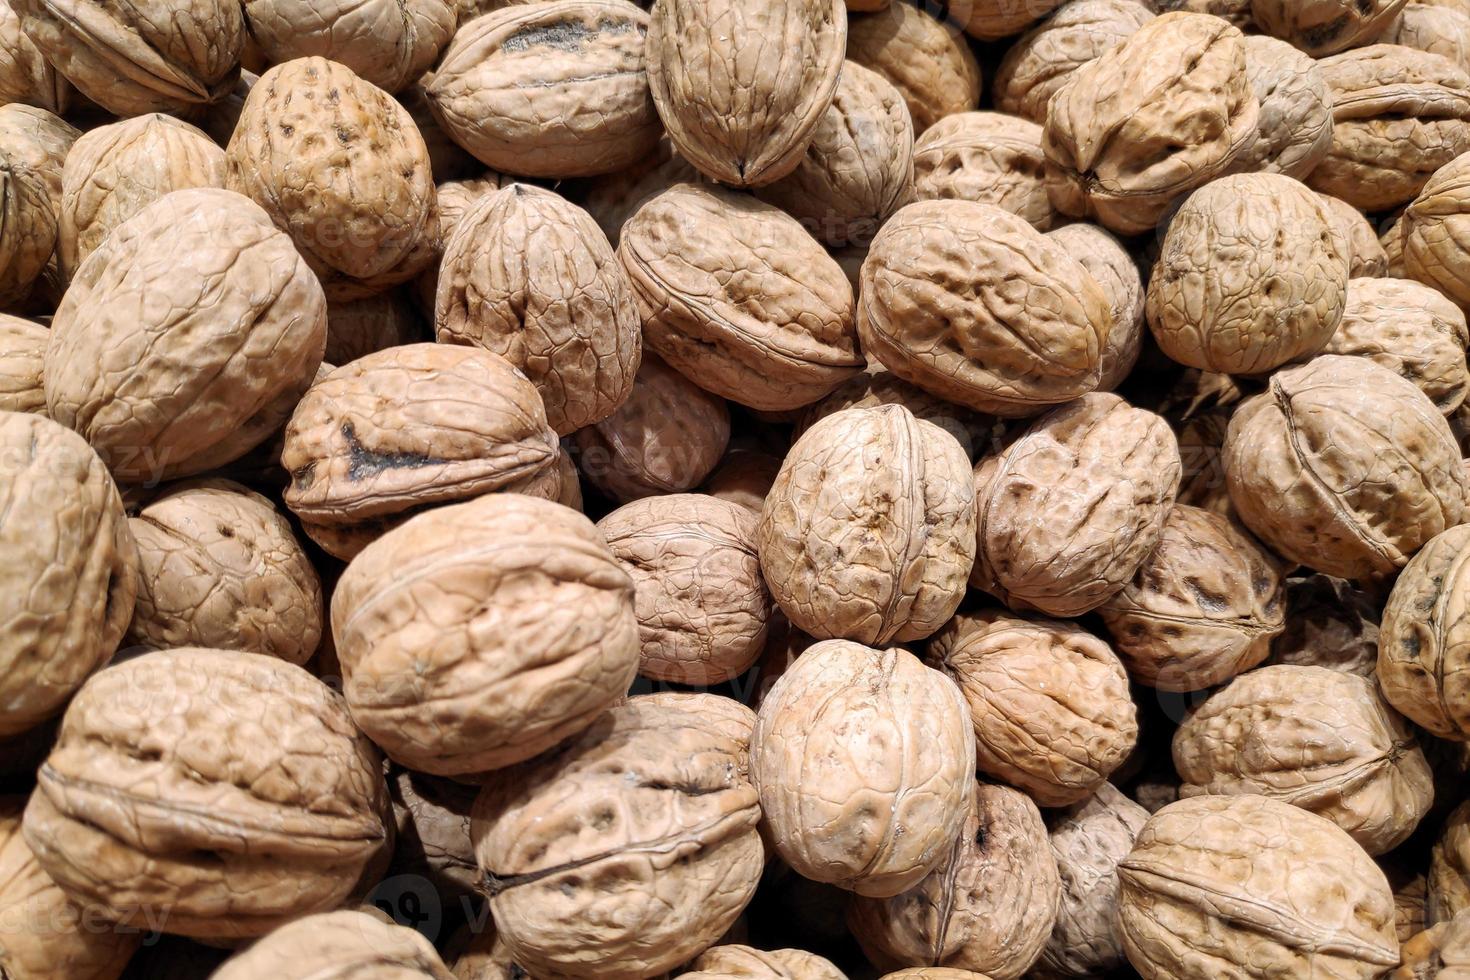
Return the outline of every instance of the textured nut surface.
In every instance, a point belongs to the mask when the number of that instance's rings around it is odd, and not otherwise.
[[[661,131],[644,63],[649,16],[632,5],[614,0],[558,0],[553,4],[512,4],[464,24],[445,53],[427,90],[434,115],[453,139],[487,165],[503,172],[557,178],[611,173],[638,162],[653,150]]]
[[[1350,257],[1350,278],[1369,278],[1389,276],[1389,256],[1374,227],[1364,213],[1345,201],[1330,195],[1318,194],[1327,206],[1329,217],[1349,243]],[[1393,276],[1401,276],[1402,272],[1394,272]]]
[[[247,0],[242,4],[250,36],[272,65],[303,57],[318,56],[337,61],[368,82],[393,93],[420,77],[433,63],[454,32],[457,17],[448,0]]]
[[[1285,594],[1286,609],[1285,628],[1273,639],[1270,662],[1322,666],[1367,676],[1374,676],[1379,655],[1380,611],[1376,603],[1348,582],[1319,574],[1308,575],[1287,580]]]
[[[901,92],[909,109],[917,135],[945,116],[978,108],[981,91],[981,71],[973,53],[960,37],[925,11],[906,3],[892,3],[880,12],[851,17],[848,29],[847,58],[883,76]]]
[[[444,247],[435,306],[435,326],[440,342],[477,345],[504,357],[527,375],[539,392],[551,427],[561,436],[607,418],[629,397],[641,355],[640,320],[629,278],[591,216],[553,192],[518,183],[479,197],[462,215]]]
[[[0,287],[0,306],[15,307],[33,292],[44,293],[45,281],[59,238],[59,211],[62,194],[62,173],[65,156],[80,134],[74,127],[46,110],[14,102],[0,107],[0,191]]]
[[[1112,323],[1102,351],[1098,391],[1112,391],[1128,377],[1138,361],[1145,332],[1145,291],[1138,267],[1129,252],[1115,236],[1098,226],[1085,223],[1072,223],[1047,233],[1050,240],[1060,245],[1090,273],[1110,300]]]
[[[1369,42],[1388,29],[1405,4],[1405,0],[1361,0],[1351,3],[1340,0],[1309,0],[1302,2],[1287,0],[1249,0],[1253,23],[1264,32],[1288,42],[1312,57],[1320,58]]]
[[[283,980],[311,980],[318,977],[350,976],[373,980],[455,980],[428,940],[413,930],[360,911],[344,910],[306,916],[281,927],[235,956],[210,975],[215,980],[251,980],[265,976]]]
[[[57,113],[64,113],[75,97],[70,84],[53,67],[22,28],[21,17],[7,0],[0,4],[0,104],[23,103]]]
[[[1470,916],[1461,916],[1449,921],[1437,924],[1408,938],[1402,948],[1403,962],[1399,969],[1389,975],[1390,980],[1461,980],[1470,974]]]
[[[633,697],[599,717],[588,730],[544,757],[489,776],[475,806],[473,832],[495,922],[508,950],[530,975],[577,975],[633,980],[669,970],[719,939],[750,899],[762,872],[763,850],[756,826],[761,814],[750,771],[751,711],[738,703],[712,694],[660,694]]]
[[[1466,348],[1470,340],[1463,311],[1437,291],[1414,281],[1387,278],[1351,279],[1342,321],[1323,352],[1366,357],[1417,385],[1446,416],[1456,411],[1470,390],[1470,370],[1465,366]]]
[[[858,326],[865,350],[895,374],[944,399],[998,415],[1023,416],[1094,390],[1100,378],[1102,354],[1112,321],[1107,295],[1080,262],[1018,217],[992,205],[966,201],[922,201],[904,208],[883,226],[862,266]]]
[[[637,164],[616,173],[607,175],[592,183],[578,199],[579,204],[590,213],[615,248],[620,241],[622,227],[646,200],[680,183],[707,181],[686,159],[674,153],[668,139],[661,139],[655,152]]]
[[[1096,608],[1121,590],[1156,546],[1178,490],[1181,466],[1177,442],[1163,419],[1107,393],[1094,393],[1042,416],[1002,453],[986,458],[975,470],[977,509],[977,553],[971,583],[1019,610],[1036,609],[1053,616],[1075,616]]]
[[[946,861],[971,809],[975,757],[974,742],[964,699],[955,684],[902,649],[876,650],[845,640],[830,640],[811,645],[777,681],[761,705],[751,749],[753,773],[769,838],[784,861],[805,877],[874,897],[892,897],[914,886]]]
[[[794,426],[793,438],[798,438],[820,420],[837,412],[852,408],[867,408],[885,405],[900,405],[907,409],[917,418],[932,423],[955,437],[968,456],[973,458],[976,445],[983,440],[977,438],[986,427],[987,417],[936,397],[900,378],[878,364],[873,364],[861,373],[850,378],[825,398],[802,411]]]
[[[952,436],[899,405],[847,409],[824,418],[809,429],[790,451],[764,503],[756,541],[762,570],[773,597],[793,624],[815,637],[850,639],[873,645],[922,639],[941,627],[961,602],[974,557],[975,505],[967,455]]]
[[[1041,148],[1041,127],[1032,122],[999,113],[974,111],[952,114],[930,127],[914,145],[915,190],[918,200],[962,199],[994,205],[1027,220],[1034,227],[1045,232],[1057,218],[1044,187],[1044,158]]]
[[[949,967],[984,973],[998,980],[1014,980],[1025,975],[1042,951],[1055,920],[1061,892],[1059,875],[1039,809],[1026,795],[1008,788],[980,783],[972,787],[971,812],[942,864],[915,886],[891,898],[856,898],[848,919],[853,934],[876,962]]]
[[[3,505],[0,509],[0,547],[8,557],[0,574],[0,621],[4,626],[0,655],[0,736],[16,735],[58,713],[87,676],[110,660],[132,615],[136,591],[137,553],[117,491],[102,462],[80,437],[39,414],[0,412],[0,448],[3,452]]]
[[[1132,965],[1147,980],[1214,980],[1224,971],[1361,980],[1379,976],[1399,963],[1392,894],[1383,873],[1346,833],[1326,820],[1285,803],[1257,796],[1206,797],[1178,801],[1155,814],[1143,828],[1132,852],[1120,863],[1119,919],[1124,948]]]
[[[834,964],[822,957],[799,949],[782,949],[763,951],[745,945],[729,944],[711,947],[692,961],[689,972],[679,974],[680,980],[845,980],[845,976]]]
[[[581,730],[624,694],[637,669],[638,647],[633,584],[590,521],[570,508],[520,494],[491,494],[466,503],[437,508],[413,518],[369,545],[346,569],[331,600],[333,633],[354,720],[397,762],[424,773],[452,775],[484,771],[527,759]]]
[[[44,414],[46,410],[45,394],[42,385],[45,352],[49,339],[49,330],[42,325],[17,317],[0,314],[0,409],[9,412],[27,412]]]
[[[710,392],[755,409],[778,411],[801,407],[819,399],[864,366],[853,324],[853,292],[840,267],[797,221],[775,207],[726,189],[686,183],[675,186],[646,202],[623,228],[617,253],[631,278],[643,322],[644,342],[667,363]]]
[[[1470,308],[1470,249],[1463,244],[1470,226],[1470,155],[1461,155],[1435,172],[1401,217],[1398,236],[1402,251],[1402,262],[1405,276],[1432,286],[1464,308]]]
[[[738,504],[760,514],[765,499],[781,467],[782,458],[757,450],[737,448],[730,450],[703,484],[702,491],[716,498]]]
[[[335,366],[344,365],[372,353],[391,347],[411,344],[425,338],[427,331],[417,311],[401,289],[352,300],[328,303],[327,339],[323,362]]]
[[[1440,835],[1433,845],[1426,885],[1426,924],[1433,925],[1450,920],[1470,909],[1470,801],[1457,807],[1448,817]]]
[[[1323,73],[1312,58],[1284,41],[1263,35],[1248,35],[1245,40],[1247,76],[1260,104],[1258,135],[1255,143],[1237,158],[1235,168],[1242,172],[1264,171],[1304,180],[1327,156],[1333,141],[1333,94]]]
[[[1391,26],[1375,40],[1381,43],[1397,44],[1444,56],[1463,68],[1470,69],[1470,13],[1464,9],[1431,3],[1410,2],[1406,4]]]
[[[26,811],[23,834],[43,868],[74,898],[105,907],[111,919],[135,915],[166,916],[169,932],[214,939],[257,936],[304,914],[338,907],[386,840],[387,795],[378,754],[354,726],[340,697],[302,669],[279,660],[247,653],[186,648],[146,654],[97,673],[72,700]]]
[[[1457,525],[1436,536],[1411,560],[1397,579],[1384,609],[1378,647],[1377,675],[1385,695],[1401,712],[1435,735],[1462,741],[1470,739],[1470,710],[1465,701],[1470,677],[1463,638],[1470,623],[1470,611],[1465,604],[1466,561],[1470,558],[1470,525]]]
[[[928,646],[928,660],[958,684],[966,699],[977,740],[977,766],[981,772],[1025,790],[1038,804],[1052,807],[1076,804],[1092,794],[1132,751],[1138,735],[1136,713],[1122,664],[1106,643],[1070,623],[1041,619],[1021,619],[999,609],[958,614]]]
[[[847,36],[846,8],[841,0],[744,0],[709,3],[704,0],[665,0],[655,6],[649,19],[647,49],[649,87],[656,107],[676,150],[700,171],[730,186],[757,187],[788,175],[798,166],[834,97],[841,72]]]
[[[389,875],[412,874],[423,876],[444,896],[469,896],[476,893],[479,877],[471,830],[471,812],[478,788],[446,777],[437,777],[400,769],[389,776],[389,790],[393,803],[396,825],[393,859]]]
[[[1410,382],[1365,358],[1323,355],[1304,365],[1273,374],[1267,391],[1245,402],[1231,419],[1224,449],[1225,469],[1231,500],[1246,525],[1279,555],[1329,575],[1351,579],[1394,573],[1433,536],[1459,522],[1465,505],[1466,478],[1452,432],[1432,401]]]

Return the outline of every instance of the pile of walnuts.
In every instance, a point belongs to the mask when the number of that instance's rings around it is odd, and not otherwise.
[[[0,978],[7,980],[1465,980],[1470,956],[1470,2],[1454,0],[0,0]]]

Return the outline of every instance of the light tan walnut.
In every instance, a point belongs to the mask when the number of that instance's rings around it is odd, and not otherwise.
[[[1027,120],[994,112],[972,112],[951,114],[930,127],[913,146],[916,194],[919,200],[960,199],[992,204],[1023,218],[1039,230],[1047,231],[1057,219],[1044,185],[1044,158],[1041,148],[1041,127]]]
[[[910,111],[916,136],[945,116],[978,108],[982,82],[979,64],[963,38],[921,8],[907,3],[891,3],[879,12],[851,17],[848,29],[847,58],[883,76],[900,91]]]
[[[428,940],[412,929],[386,922],[374,915],[352,909],[306,916],[281,927],[230,959],[210,976],[216,980],[251,980],[265,976],[285,980],[303,980],[332,975],[401,980],[455,980]]]
[[[251,38],[272,65],[303,57],[320,56],[342,64],[363,79],[390,92],[396,92],[420,77],[431,67],[454,33],[457,18],[449,0],[244,0],[243,9]]]
[[[1152,10],[1137,0],[1071,0],[1012,44],[997,68],[994,96],[996,107],[1003,112],[1021,116],[1039,125],[1045,124],[1049,101],[1073,72],[1130,37],[1155,16]]]
[[[1350,279],[1343,319],[1324,353],[1366,357],[1412,382],[1425,393],[1446,416],[1451,415],[1465,400],[1470,387],[1470,369],[1466,365],[1466,348],[1470,341],[1464,312],[1437,291],[1414,281],[1386,278]]]

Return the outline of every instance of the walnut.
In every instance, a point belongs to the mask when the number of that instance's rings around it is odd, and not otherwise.
[[[44,294],[59,236],[63,163],[80,132],[47,110],[16,103],[0,107],[0,178],[5,188],[0,203],[0,305],[12,310],[28,298],[33,291]]]
[[[433,180],[438,183],[475,178],[485,173],[485,165],[457,143],[439,122],[434,113],[426,87],[435,77],[431,71],[399,93],[396,98],[408,111],[428,150]]]
[[[479,884],[479,876],[471,831],[471,811],[477,792],[477,788],[445,777],[435,777],[398,768],[390,777],[388,784],[395,814],[396,826],[393,860],[389,875],[414,874],[426,877],[433,888],[446,898],[475,895]]]
[[[1385,222],[1386,226],[1378,238],[1386,260],[1386,268],[1385,275],[1397,278],[1411,278],[1404,262],[1404,246],[1403,237],[1404,215],[1402,211],[1389,222]],[[1453,299],[1455,295],[1446,293]]]
[[[641,353],[640,322],[629,277],[589,214],[550,191],[517,183],[478,197],[457,223],[444,248],[435,304],[435,326],[440,342],[476,345],[500,355],[525,372],[540,393],[549,424],[563,436],[608,417],[626,400],[633,385]]]
[[[759,514],[783,462],[782,458],[756,450],[732,447],[702,486],[702,491],[715,498],[735,503]]]
[[[1312,57],[1321,58],[1373,40],[1388,29],[1405,4],[1405,0],[1287,0],[1251,0],[1250,7],[1254,24],[1265,33],[1289,42]]]
[[[1410,725],[1387,704],[1371,678],[1317,666],[1274,665],[1242,675],[1204,701],[1183,723],[1173,738],[1173,761],[1183,781],[1181,796],[1255,794],[1294,804],[1335,822],[1370,854],[1386,853],[1408,837],[1428,810],[1433,796],[1431,772]]]
[[[218,101],[234,87],[247,33],[238,0],[139,0],[121,5],[102,0],[76,0],[62,5],[46,0],[8,0],[19,16],[25,33],[56,70],[92,101],[115,115],[130,116],[153,112],[180,113]]]
[[[1010,788],[972,783],[971,813],[939,866],[915,886],[892,897],[858,897],[850,907],[849,924],[854,936],[877,965],[934,965],[981,972],[995,980],[1014,980],[1027,974],[1048,940],[1060,904],[1061,882],[1039,809],[1027,796]]]
[[[1319,193],[1319,197],[1327,207],[1329,219],[1337,226],[1339,232],[1349,243],[1350,259],[1349,272],[1350,278],[1379,278],[1391,275],[1402,277],[1400,273],[1389,273],[1389,257],[1372,224],[1362,212],[1347,202],[1333,196]]]
[[[672,151],[671,144],[665,139],[659,142],[657,150],[639,163],[591,183],[580,197],[578,203],[591,214],[615,249],[620,241],[622,228],[644,202],[678,184],[691,182],[696,183],[708,180],[685,159]]]
[[[413,282],[413,289],[422,311],[429,320],[433,319],[440,270],[445,246],[466,212],[482,197],[513,183],[513,179],[492,171],[482,171],[481,176],[440,182],[436,186],[436,200],[439,218],[438,225],[439,238],[435,257]]]
[[[50,334],[46,327],[22,318],[0,314],[0,409],[9,412],[29,412],[45,414],[46,404],[42,381],[44,358]]]
[[[1019,610],[1035,609],[1052,616],[1076,616],[1098,607],[1122,589],[1158,543],[1178,489],[1181,466],[1177,441],[1162,418],[1131,406],[1115,395],[1095,392],[1038,419],[1001,453],[987,458],[975,469],[978,549],[971,583]]]
[[[1040,126],[1025,120],[995,112],[974,112],[955,113],[932,125],[914,145],[915,188],[918,200],[963,199],[994,205],[1025,219],[1041,232],[1050,228],[1057,216],[1046,194]]]
[[[341,366],[387,348],[412,344],[426,338],[427,331],[417,311],[401,290],[393,290],[362,298],[329,303],[324,363]]]
[[[1138,726],[1123,665],[1106,643],[1071,624],[1053,620],[1019,618],[998,609],[957,615],[929,645],[928,658],[956,682],[965,696],[977,739],[977,766],[982,773],[1024,789],[1039,804],[1051,807],[1072,805],[1090,796],[1126,758],[1137,740]]]
[[[1260,104],[1257,140],[1235,161],[1236,171],[1277,173],[1304,180],[1327,156],[1332,147],[1333,131],[1333,96],[1326,79],[1313,59],[1287,43],[1265,35],[1249,35],[1245,38],[1247,75]]]
[[[1208,796],[1178,801],[1157,812],[1144,826],[1131,853],[1119,864],[1119,924],[1125,952],[1134,968],[1147,980],[1216,980],[1224,969],[1246,975],[1316,976],[1347,979],[1379,976],[1399,963],[1392,894],[1383,873],[1351,838],[1331,822],[1286,803],[1258,796]]]
[[[711,947],[692,961],[688,972],[679,974],[679,980],[846,980],[846,976],[825,958],[798,949],[758,950],[748,946],[731,944]]]
[[[822,400],[806,408],[796,420],[793,430],[793,441],[822,419],[849,408],[867,408],[890,404],[903,406],[916,417],[937,426],[952,435],[970,458],[975,458],[977,445],[985,448],[979,436],[987,429],[987,417],[936,397],[900,378],[880,365],[870,365],[865,371],[849,379]]]
[[[1463,230],[1470,224],[1470,153],[1462,155],[1434,172],[1419,194],[1404,212],[1399,222],[1404,276],[1434,287],[1464,309],[1470,308],[1470,249],[1460,243]]]
[[[1464,69],[1470,70],[1470,13],[1452,7],[1442,6],[1429,2],[1410,2],[1405,5],[1389,29],[1377,39],[1380,43],[1396,44],[1440,55],[1449,59]]]
[[[209,976],[214,980],[250,980],[264,976],[282,980],[306,980],[327,975],[393,978],[397,980],[455,980],[428,939],[413,930],[360,911],[345,910],[306,916],[286,924],[228,960]]]
[[[853,323],[853,292],[839,266],[796,220],[775,207],[723,188],[681,183],[646,202],[623,228],[618,253],[631,278],[642,318],[645,343],[667,363],[710,392],[755,409],[778,411],[802,407],[821,398],[864,365]]]
[[[803,876],[877,898],[893,897],[919,884],[929,873],[945,864],[971,810],[975,749],[965,701],[955,684],[902,649],[876,650],[845,640],[830,640],[811,645],[777,681],[761,704],[751,748],[752,770],[769,839],[783,860]]]
[[[1459,522],[1466,500],[1467,485],[1459,451],[1448,424],[1429,398],[1410,382],[1365,358],[1322,355],[1307,364],[1273,374],[1267,391],[1246,401],[1232,417],[1224,450],[1224,464],[1231,500],[1246,525],[1279,555],[1323,573],[1349,579],[1394,573],[1433,536]]]
[[[649,19],[647,44],[648,80],[652,97],[676,150],[702,172],[732,187],[754,187],[777,181],[797,168],[817,132],[838,88],[847,37],[846,9],[841,0],[744,0],[711,3],[706,0],[665,0],[655,6]]]
[[[1470,801],[1459,805],[1448,817],[1438,838],[1433,845],[1427,881],[1425,924],[1430,926],[1449,921],[1470,909]]]
[[[23,29],[20,17],[8,0],[0,0],[0,104],[23,103],[58,114],[66,112],[75,98],[70,84],[46,59]]]
[[[924,201],[906,207],[883,226],[862,266],[858,325],[865,350],[895,374],[940,397],[980,411],[1006,416],[1025,416],[1095,389],[1112,318],[1107,295],[1079,261],[1019,218],[993,205],[964,201]]]
[[[1469,624],[1461,599],[1465,557],[1470,546],[1470,525],[1456,525],[1434,537],[1411,559],[1395,583],[1383,612],[1378,648],[1377,677],[1385,695],[1398,710],[1435,735],[1460,741],[1470,740],[1470,713],[1464,699],[1465,672],[1462,668],[1460,635]]]
[[[1286,604],[1285,627],[1272,641],[1271,663],[1316,665],[1372,677],[1378,661],[1380,612],[1377,605],[1350,583],[1324,575],[1310,574],[1286,581],[1285,600]]]
[[[972,971],[938,967],[918,967],[899,970],[884,974],[881,980],[991,980],[986,976]]]
[[[761,568],[772,595],[793,624],[815,637],[849,639],[876,645],[922,639],[941,627],[961,601],[974,556],[974,489],[965,476],[970,461],[953,437],[899,405],[846,409],[818,421],[792,447],[766,499],[756,538]]]
[[[710,694],[656,694],[631,698],[594,720],[592,727],[541,758],[489,775],[474,808],[473,833],[496,927],[510,954],[532,976],[594,976],[611,980],[636,980],[669,970],[717,941],[751,898],[763,870],[763,848],[756,828],[761,812],[750,772],[752,712],[735,701]]]
[[[1398,45],[1376,44],[1321,60],[1319,68],[1332,92],[1334,129],[1331,151],[1307,178],[1312,187],[1340,198],[1365,211],[1385,210],[1407,203],[1418,194],[1434,171],[1470,148],[1470,74],[1450,59]]]
[[[338,907],[387,840],[387,796],[377,752],[355,728],[340,697],[300,668],[276,659],[247,653],[185,648],[145,654],[98,673],[73,698],[25,813],[23,832],[41,867],[75,900],[102,906],[113,922],[148,916],[174,933],[219,941],[260,935],[293,918]]]
[[[1396,919],[1396,933],[1401,944],[1406,943],[1417,934],[1425,930],[1428,925],[1425,920],[1427,879],[1424,873],[1415,870],[1411,865],[1418,862],[1402,862],[1393,860],[1391,855],[1388,859],[1380,859],[1380,865],[1384,870],[1394,891]]]
[[[945,7],[947,19],[962,28],[969,36],[982,41],[996,41],[1018,34],[1062,5],[1066,0],[972,0],[954,0]]]
[[[1138,268],[1129,252],[1115,236],[1100,227],[1085,223],[1072,223],[1049,232],[1047,238],[1061,246],[1083,265],[1101,287],[1111,302],[1112,324],[1103,347],[1098,391],[1112,391],[1126,379],[1137,363],[1145,334],[1145,290]]]
[[[1453,980],[1470,974],[1470,915],[1464,915],[1433,926],[1405,940],[1402,951],[1403,962],[1399,969],[1388,975],[1390,980]]]
[[[908,106],[916,135],[921,134],[940,119],[954,113],[977,109],[981,92],[981,71],[974,55],[963,39],[920,7],[900,2],[890,4],[880,12],[851,17],[848,29],[847,58],[883,76],[899,90]]]

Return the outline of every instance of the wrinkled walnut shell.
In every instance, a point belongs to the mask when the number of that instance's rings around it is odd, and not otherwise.
[[[1470,709],[1467,704],[1464,633],[1470,623],[1465,603],[1466,561],[1470,556],[1470,524],[1452,527],[1430,540],[1409,562],[1397,579],[1383,612],[1378,648],[1377,677],[1386,697],[1399,710],[1434,735],[1459,741],[1470,740]]]
[[[428,940],[415,931],[361,911],[343,910],[304,917],[281,927],[223,964],[211,977],[215,980],[252,980],[266,976],[282,980],[307,980],[328,976],[346,976],[400,980],[455,980]]]
[[[994,112],[967,112],[951,115],[931,126],[914,145],[915,190],[918,200],[960,199],[992,204],[1027,220],[1033,227],[1045,232],[1058,217],[1046,194],[1040,125]]]
[[[947,115],[977,109],[981,92],[981,72],[975,57],[963,38],[921,8],[907,3],[891,3],[878,13],[849,18],[846,57],[886,78],[903,96],[910,111],[916,136]]]

